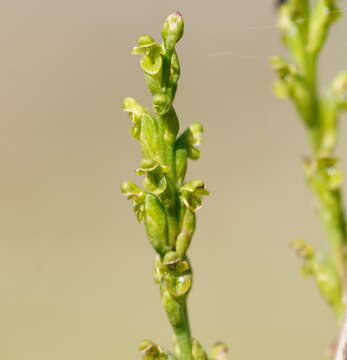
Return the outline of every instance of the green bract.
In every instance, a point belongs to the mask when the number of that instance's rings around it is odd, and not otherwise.
[[[187,309],[187,296],[192,285],[192,271],[187,254],[196,226],[196,212],[202,205],[202,196],[208,194],[201,180],[185,181],[188,159],[197,160],[200,155],[199,148],[204,127],[199,123],[194,123],[180,134],[178,117],[173,107],[180,71],[180,66],[175,47],[182,36],[184,27],[182,16],[178,12],[169,16],[163,26],[162,32],[163,42],[159,45],[150,35],[142,35],[133,49],[133,54],[141,55],[140,65],[144,72],[147,85],[152,95],[152,111],[148,110],[130,97],[123,99],[123,110],[129,114],[133,125],[130,131],[134,138],[139,141],[143,158],[135,173],[140,176],[144,176],[143,190],[131,182],[124,182],[121,187],[122,191],[133,203],[138,220],[143,221],[149,242],[157,254],[154,269],[154,279],[160,286],[161,297],[163,305],[175,334],[175,354],[170,354],[148,340],[141,343],[140,350],[144,360],[163,360],[167,359],[186,360],[208,360],[200,344],[191,338]]]
[[[208,359],[207,355],[202,347],[199,342],[195,339],[193,341],[193,356],[194,360],[208,360]]]
[[[293,59],[293,64],[289,63],[280,57],[273,57],[272,62],[272,67],[278,75],[278,79],[274,86],[276,94],[280,97],[289,97],[294,104],[307,130],[312,150],[310,157],[305,159],[304,166],[307,182],[317,200],[319,210],[329,241],[329,253],[319,255],[309,246],[302,241],[295,242],[294,247],[303,261],[303,270],[304,274],[313,276],[322,296],[331,307],[339,319],[345,313],[344,304],[347,293],[347,272],[346,249],[347,243],[346,224],[341,190],[342,182],[342,175],[337,166],[337,159],[335,153],[338,138],[339,120],[342,111],[346,109],[347,71],[342,72],[338,75],[326,91],[321,92],[318,80],[318,63],[320,52],[324,45],[331,26],[340,16],[340,11],[337,0],[288,0],[279,7],[279,24],[282,34],[282,38]]]

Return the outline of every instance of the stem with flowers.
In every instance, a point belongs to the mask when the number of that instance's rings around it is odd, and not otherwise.
[[[272,65],[278,76],[274,88],[275,92],[280,98],[289,97],[293,103],[307,131],[311,147],[311,155],[305,158],[304,167],[307,182],[312,191],[319,209],[320,216],[328,238],[329,250],[325,253],[319,253],[303,241],[299,239],[292,244],[303,261],[303,273],[313,277],[323,298],[332,309],[338,320],[343,322],[335,354],[335,360],[346,360],[347,329],[345,320],[347,288],[347,269],[346,248],[347,242],[346,221],[342,196],[342,176],[338,166],[338,161],[335,150],[337,144],[340,114],[347,109],[346,95],[347,87],[347,71],[342,72],[336,76],[326,91],[320,91],[318,79],[318,66],[319,56],[327,38],[331,26],[340,16],[341,12],[338,6],[338,0],[317,0],[313,2],[308,0],[287,0],[278,2],[279,27],[281,31],[283,43],[292,56],[293,62],[289,63],[281,57],[277,56],[272,59]]]
[[[192,268],[187,253],[196,227],[196,212],[201,206],[203,196],[208,194],[201,180],[185,181],[188,159],[197,160],[201,154],[197,147],[200,143],[203,130],[201,123],[194,123],[179,135],[179,121],[173,105],[180,73],[180,65],[176,50],[176,45],[183,35],[184,25],[181,14],[177,12],[167,18],[162,29],[163,42],[159,45],[150,35],[142,35],[133,49],[133,54],[141,55],[140,65],[143,70],[147,86],[153,97],[152,102],[153,111],[149,111],[132,98],[125,98],[123,102],[123,110],[129,114],[133,125],[130,132],[135,139],[139,141],[143,158],[136,172],[137,175],[144,175],[143,189],[128,181],[121,184],[121,190],[133,203],[136,216],[139,221],[144,223],[147,237],[156,253],[154,268],[154,279],[159,285],[162,304],[171,325],[174,335],[174,352],[168,351],[148,340],[144,340],[139,347],[144,360],[163,360],[167,359],[188,360],[226,360],[227,349],[223,343],[216,343],[209,358],[197,340],[192,337],[190,328],[187,305],[188,294],[192,286]]]

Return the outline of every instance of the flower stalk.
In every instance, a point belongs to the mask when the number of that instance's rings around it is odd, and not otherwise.
[[[323,225],[326,231],[330,249],[325,253],[319,253],[302,240],[295,241],[293,245],[298,254],[303,259],[303,271],[305,275],[311,275],[315,280],[322,296],[334,312],[339,321],[343,319],[346,307],[347,285],[347,270],[346,247],[347,242],[346,223],[342,194],[342,176],[338,166],[338,159],[336,155],[336,148],[338,137],[340,114],[347,109],[346,97],[347,87],[347,71],[339,73],[325,92],[320,90],[318,74],[319,57],[332,25],[339,18],[341,13],[338,6],[338,0],[288,0],[279,2],[278,10],[279,24],[283,42],[292,57],[291,63],[278,56],[271,59],[272,67],[279,77],[274,86],[275,94],[281,98],[289,97],[294,105],[306,129],[311,147],[311,155],[304,160],[304,168],[307,182],[315,198]]]
[[[141,35],[132,53],[141,56],[140,65],[143,70],[147,86],[152,96],[152,111],[148,110],[132,98],[125,98],[123,102],[123,110],[128,113],[133,124],[130,132],[135,139],[139,141],[143,158],[135,174],[144,176],[143,189],[128,181],[121,184],[121,191],[132,201],[137,219],[144,223],[147,237],[156,254],[154,269],[154,279],[159,285],[162,304],[173,330],[175,344],[173,353],[164,350],[147,339],[139,345],[144,360],[170,359],[183,360],[208,360],[207,355],[198,342],[192,338],[187,307],[187,298],[192,285],[192,269],[187,253],[196,227],[196,211],[201,207],[202,197],[209,194],[201,180],[185,181],[188,159],[197,160],[201,154],[197,146],[200,145],[203,128],[200,123],[194,123],[179,135],[179,121],[173,105],[180,73],[180,65],[175,46],[183,36],[184,26],[181,14],[177,12],[167,18],[162,29],[163,42],[159,45],[150,35]]]

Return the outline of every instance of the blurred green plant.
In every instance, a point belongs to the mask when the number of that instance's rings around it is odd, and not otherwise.
[[[304,160],[304,168],[307,182],[315,197],[329,242],[329,250],[323,254],[319,254],[302,240],[294,241],[293,246],[303,261],[303,274],[313,276],[322,296],[333,310],[340,321],[344,316],[347,291],[346,254],[346,246],[347,242],[346,225],[342,195],[342,175],[337,165],[338,161],[335,152],[338,136],[340,114],[347,109],[347,104],[345,96],[347,91],[347,71],[342,72],[336,76],[326,91],[320,91],[318,79],[318,66],[319,56],[327,38],[330,28],[341,15],[337,0],[288,0],[278,2],[279,27],[282,34],[283,43],[291,55],[293,62],[289,63],[279,55],[271,59],[272,67],[279,77],[274,86],[274,90],[277,96],[281,98],[289,97],[293,103],[307,131],[311,147],[311,155]],[[341,356],[338,351],[336,356]]]
[[[162,303],[174,332],[174,349],[173,353],[164,350],[152,342],[144,339],[139,348],[144,360],[163,360],[167,359],[188,360],[208,360],[207,355],[199,343],[191,336],[187,307],[187,297],[192,286],[192,270],[187,253],[196,227],[196,211],[201,207],[202,197],[209,194],[201,180],[185,181],[188,159],[198,160],[200,153],[199,148],[204,127],[199,123],[194,123],[179,135],[179,122],[173,104],[180,75],[180,65],[175,46],[182,37],[184,28],[182,16],[177,12],[167,18],[162,29],[163,43],[159,44],[149,35],[141,35],[132,53],[141,55],[140,65],[143,70],[148,88],[153,97],[152,103],[153,111],[149,111],[132,98],[125,98],[123,102],[123,110],[129,114],[133,125],[130,132],[135,139],[139,141],[143,158],[136,172],[137,175],[144,175],[143,189],[130,182],[124,182],[121,186],[122,193],[133,202],[135,213],[138,220],[144,223],[148,240],[157,254],[154,267],[154,280],[159,284]],[[228,351],[223,344],[219,343],[213,348],[210,359],[217,360],[225,360]]]

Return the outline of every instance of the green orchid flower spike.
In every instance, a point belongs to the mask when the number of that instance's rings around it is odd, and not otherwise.
[[[338,4],[338,0],[288,0],[278,2],[279,26],[284,44],[292,57],[291,64],[278,55],[271,60],[273,70],[278,74],[278,79],[274,85],[274,91],[281,98],[289,97],[296,109],[306,129],[311,147],[311,154],[304,162],[304,168],[307,182],[313,193],[316,200],[329,243],[329,251],[325,254],[316,255],[316,252],[302,241],[295,242],[294,247],[304,262],[303,269],[304,273],[313,277],[322,296],[340,321],[346,317],[347,273],[346,247],[347,243],[346,223],[342,195],[342,176],[338,166],[338,162],[335,151],[338,137],[340,115],[346,110],[347,72],[340,72],[326,91],[320,91],[318,76],[318,64],[320,54],[332,25],[337,21],[341,14]],[[347,358],[343,354],[340,335],[336,359],[342,360]]]
[[[126,197],[132,201],[137,219],[144,224],[148,240],[157,254],[154,266],[154,279],[159,284],[162,303],[174,332],[174,349],[173,353],[164,350],[147,339],[140,344],[140,351],[144,360],[193,360],[208,359],[206,353],[198,342],[192,338],[187,309],[187,297],[192,286],[192,270],[187,253],[196,227],[196,211],[202,206],[202,197],[209,194],[200,180],[185,181],[188,159],[197,160],[200,155],[199,148],[204,127],[199,123],[194,123],[179,135],[179,122],[173,104],[180,75],[180,65],[176,50],[176,45],[183,35],[184,25],[181,14],[177,12],[167,18],[162,29],[163,43],[159,44],[149,35],[140,36],[137,46],[133,48],[133,54],[141,55],[140,65],[144,73],[147,86],[152,96],[152,111],[148,110],[132,98],[125,98],[123,102],[123,110],[128,113],[133,124],[130,133],[139,142],[143,158],[135,174],[144,176],[143,189],[130,182],[124,182],[121,186],[121,190]],[[227,351],[223,351],[221,356],[213,357],[226,360]]]

